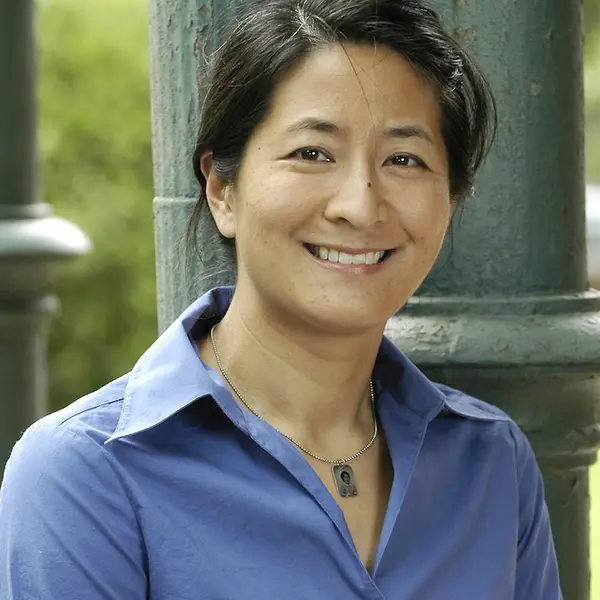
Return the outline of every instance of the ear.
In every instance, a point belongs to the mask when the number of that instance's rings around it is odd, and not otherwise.
[[[223,236],[227,238],[235,238],[235,223],[233,207],[231,186],[218,177],[214,169],[212,152],[205,152],[200,159],[200,168],[206,180],[206,193],[207,203],[217,227]]]

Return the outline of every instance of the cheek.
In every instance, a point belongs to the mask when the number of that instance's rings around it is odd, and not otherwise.
[[[294,177],[289,174],[274,171],[262,179],[263,183],[268,180],[268,184],[261,183],[255,179],[250,188],[253,192],[247,197],[244,209],[239,217],[244,219],[246,225],[252,223],[253,229],[268,230],[271,234],[280,231],[291,231],[300,226],[315,213],[315,191],[312,186],[302,185],[299,177]]]
[[[448,227],[451,214],[451,203],[447,186],[435,185],[412,195],[412,199],[403,206],[399,215],[404,227],[412,239],[420,243],[439,247]]]

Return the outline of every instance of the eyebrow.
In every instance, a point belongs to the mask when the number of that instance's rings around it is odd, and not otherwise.
[[[312,117],[308,117],[300,120],[291,125],[287,130],[288,132],[309,131],[315,131],[323,133],[333,134],[338,136],[344,134],[341,128],[333,123],[320,119]]]
[[[290,133],[301,131],[314,131],[339,136],[344,136],[344,130],[334,123],[325,120],[312,117],[307,117],[292,124],[287,130]],[[434,139],[426,130],[419,126],[413,125],[406,126],[394,126],[387,128],[384,132],[385,137],[400,139],[406,139],[416,137],[424,140],[434,145]]]
[[[434,145],[434,141],[431,135],[424,129],[418,126],[394,126],[385,130],[384,134],[387,137],[402,139],[415,137],[420,138]]]

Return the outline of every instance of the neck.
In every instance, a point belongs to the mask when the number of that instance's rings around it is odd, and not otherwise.
[[[325,452],[344,447],[355,448],[362,444],[373,428],[369,383],[384,328],[346,335],[327,334],[317,328],[301,327],[291,324],[271,310],[261,310],[249,303],[241,301],[234,295],[230,308],[214,332],[215,343],[223,368],[246,402],[263,418],[276,428]],[[209,339],[202,342],[200,350],[205,361],[217,368]]]

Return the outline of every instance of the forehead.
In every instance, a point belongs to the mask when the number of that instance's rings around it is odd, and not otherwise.
[[[435,135],[439,127],[440,112],[439,97],[434,85],[412,67],[406,59],[386,47],[374,47],[366,45],[343,45],[336,44],[316,50],[284,77],[274,90],[271,111],[266,124],[278,126],[308,114],[328,118],[340,124],[374,126],[382,126],[391,122],[410,122],[424,126]]]

